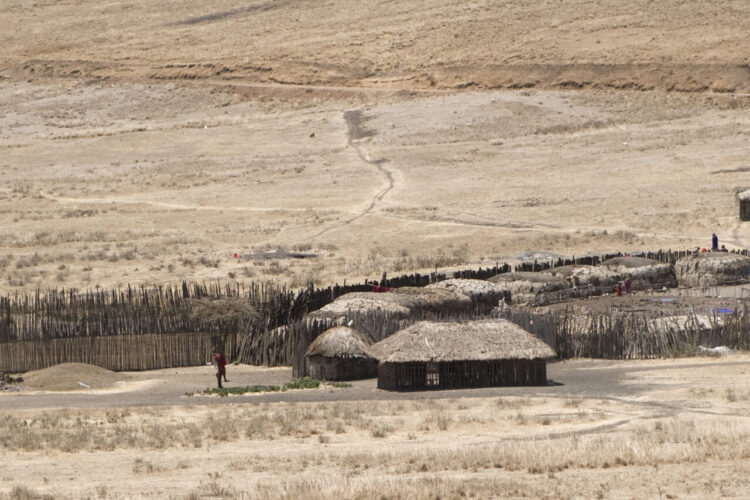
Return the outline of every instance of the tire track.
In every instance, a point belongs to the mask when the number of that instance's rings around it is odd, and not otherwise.
[[[383,159],[371,159],[359,142],[360,139],[373,136],[376,132],[366,129],[362,124],[363,118],[361,109],[344,112],[344,117],[348,131],[348,138],[347,142],[348,146],[355,150],[358,158],[362,161],[373,166],[381,172],[385,178],[385,185],[378,191],[373,196],[369,203],[362,211],[350,218],[336,225],[329,226],[313,236],[313,238],[319,237],[334,229],[340,228],[350,224],[373,212],[376,206],[395,186],[395,182],[393,171],[388,169],[383,166],[387,160]]]

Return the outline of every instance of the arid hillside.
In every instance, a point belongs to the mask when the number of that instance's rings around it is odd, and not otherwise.
[[[3,0],[0,4],[0,43],[4,47],[0,67],[30,77],[69,76],[89,78],[148,79],[244,78],[252,81],[407,87],[447,87],[520,88],[528,87],[658,89],[730,92],[750,92],[750,5],[744,0],[691,1],[611,0],[540,1],[536,2],[406,0],[370,2],[343,0],[308,2],[286,0],[226,1],[144,1],[140,2],[56,1],[25,2]]]
[[[588,252],[707,246],[714,231],[730,248],[750,246],[750,225],[738,222],[734,192],[749,183],[750,87],[750,4],[744,1],[391,2],[295,2],[286,0],[246,2],[22,2],[0,1],[0,293],[52,287],[90,288],[196,279],[277,280],[298,286],[465,264],[493,263],[531,250],[580,255]],[[307,259],[233,259],[279,247],[315,254]]]

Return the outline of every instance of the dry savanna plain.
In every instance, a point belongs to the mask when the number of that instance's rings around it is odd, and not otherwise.
[[[708,246],[712,232],[729,248],[750,247],[750,224],[738,222],[735,189],[750,185],[750,6],[746,0],[455,1],[252,0],[182,1],[0,0],[0,294],[54,288],[86,289],[216,280],[244,283],[270,281],[296,287],[442,268],[485,265],[540,251],[563,255]],[[374,381],[268,396],[227,397],[187,396],[212,382],[209,367],[129,375],[114,387],[91,393],[29,390],[0,396],[0,498],[624,498],[750,498],[750,398],[747,354],[723,361],[688,360],[613,362],[575,360],[550,366],[550,378],[561,384],[541,388],[393,395],[374,389]],[[232,366],[238,384],[262,383],[292,374]],[[280,247],[310,254],[306,259],[250,258]]]

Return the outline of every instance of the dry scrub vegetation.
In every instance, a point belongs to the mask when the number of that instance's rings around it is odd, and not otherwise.
[[[0,418],[0,449],[7,465],[5,498],[36,498],[40,495],[123,498],[136,493],[167,498],[305,498],[314,490],[318,498],[445,498],[498,496],[534,498],[607,497],[630,493],[624,478],[641,481],[632,492],[633,498],[672,494],[690,497],[739,493],[748,480],[726,481],[720,475],[702,482],[670,480],[675,467],[746,465],[750,459],[750,429],[744,416],[683,414],[650,404],[593,399],[500,397],[483,399],[302,403],[268,403],[208,407],[29,411],[3,414]],[[104,460],[114,472],[111,478],[94,479],[86,464]],[[74,485],[51,472],[62,467],[80,481]],[[705,393],[705,402],[719,401],[723,395]],[[38,474],[45,479],[42,485],[34,477]]]

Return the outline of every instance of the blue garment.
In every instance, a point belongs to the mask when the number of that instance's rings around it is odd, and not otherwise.
[[[712,250],[718,250],[718,238],[716,234],[713,234],[712,239]]]

